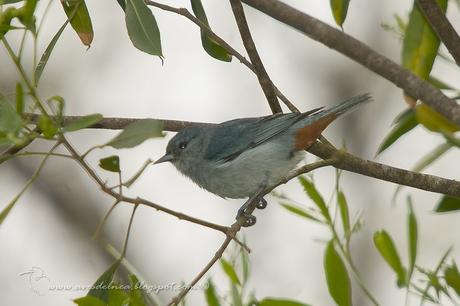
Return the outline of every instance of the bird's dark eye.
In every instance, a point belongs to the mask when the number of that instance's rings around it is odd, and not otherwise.
[[[183,142],[179,144],[179,148],[181,149],[185,149],[187,145],[187,143],[185,142]]]

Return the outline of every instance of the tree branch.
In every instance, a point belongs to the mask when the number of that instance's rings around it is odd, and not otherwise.
[[[273,113],[278,113],[282,112],[281,106],[278,101],[271,81],[269,77],[261,60],[250,32],[245,16],[243,7],[240,0],[230,0],[231,7],[245,48],[254,67],[260,84],[266,97],[270,107]]]
[[[419,6],[434,30],[452,55],[458,66],[460,66],[460,38],[458,34],[455,30],[438,4],[433,0],[416,0]]]
[[[345,151],[336,149],[329,145],[318,142],[308,149],[309,152],[325,160],[335,160],[332,164],[334,167],[367,176],[394,183],[432,192],[449,195],[456,197],[460,197],[460,182],[456,180],[448,179],[432,175],[419,173],[394,167],[371,161],[362,159]],[[120,129],[133,122],[141,119],[125,118],[104,118],[103,120],[88,128],[107,129]],[[186,127],[211,125],[213,123],[208,123],[184,121],[157,119],[164,123],[164,130],[176,132]],[[172,211],[160,206],[156,208],[156,204],[148,202],[142,204],[151,206],[182,219],[182,214]],[[79,118],[79,116],[64,116],[63,120],[64,126]],[[136,203],[140,200],[124,197],[122,200],[126,202]],[[38,121],[38,116],[29,114],[30,118],[34,122]],[[101,180],[97,183],[102,187],[107,188]],[[183,219],[193,222],[191,217],[187,217]]]
[[[402,67],[386,57],[373,50],[365,44],[349,35],[332,27],[325,23],[288,5],[276,0],[241,0],[245,3],[281,22],[293,27],[313,39],[343,54],[393,83],[402,89],[411,96],[421,100],[453,122],[460,125],[460,105],[455,101],[447,97],[438,89],[433,86],[428,82],[419,78],[408,70]]]
[[[211,38],[224,48],[227,52],[234,56],[243,64],[247,67],[257,75],[257,72],[253,64],[247,60],[244,56],[237,51],[209,28],[207,25],[202,22],[192,14],[185,8],[177,8],[163,4],[155,2],[155,1],[146,0],[147,5],[153,6],[166,11],[178,14],[188,19],[198,26],[202,30]],[[271,80],[269,80],[271,85],[274,89],[277,95],[289,109],[293,112],[299,112],[298,108],[277,88]]]

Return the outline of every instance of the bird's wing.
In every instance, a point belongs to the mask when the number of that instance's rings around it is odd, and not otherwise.
[[[260,145],[279,134],[284,132],[297,122],[314,113],[318,112],[322,108],[318,108],[311,111],[304,113],[277,114],[259,118],[252,118],[238,119],[225,122],[217,126],[206,151],[205,158],[217,162],[227,162],[233,160],[245,151]]]

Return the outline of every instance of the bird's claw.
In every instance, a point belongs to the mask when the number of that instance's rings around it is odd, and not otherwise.
[[[257,204],[256,207],[259,209],[263,209],[267,207],[267,201],[263,198],[261,198]]]
[[[248,227],[253,226],[256,222],[256,217],[248,213],[243,209],[244,210],[239,210],[237,216],[236,215],[236,220],[243,218],[243,222],[242,226],[244,227]]]

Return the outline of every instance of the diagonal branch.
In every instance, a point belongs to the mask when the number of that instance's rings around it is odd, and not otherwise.
[[[453,57],[458,66],[460,66],[460,37],[453,27],[440,7],[434,0],[417,0],[417,2],[422,11],[425,15],[430,23],[433,29],[437,34]]]
[[[219,36],[215,33],[205,24],[188,11],[186,8],[177,8],[164,4],[158,3],[154,1],[148,0],[144,1],[149,5],[170,12],[175,13],[184,17],[188,19],[195,24],[202,30],[212,39],[220,45],[229,53],[237,58],[238,60],[252,71],[257,74],[255,67],[241,54],[226,42]],[[297,108],[270,80],[271,84],[275,90],[276,94],[287,107],[293,112],[300,112]]]
[[[329,145],[318,142],[308,149],[309,152],[323,159],[328,160],[332,159],[337,160],[331,164],[337,168],[386,181],[419,189],[452,196],[456,197],[460,197],[460,182],[455,180],[443,178],[437,176],[410,171],[371,161],[362,159],[354,155]],[[88,128],[109,129],[120,129],[133,122],[142,119],[122,118],[107,118]],[[164,124],[164,130],[176,132],[186,127],[212,125],[209,123],[158,119]],[[182,214],[161,207],[155,207],[155,203],[145,202],[144,204],[158,209],[182,219]],[[65,125],[81,117],[78,116],[65,116],[62,123]],[[140,199],[134,199],[123,196],[122,201],[134,203]],[[114,192],[106,187],[103,182],[99,179],[98,184],[112,194]],[[29,115],[32,121],[38,120],[38,116],[34,115]],[[185,220],[192,221],[188,219],[184,218]]]
[[[414,98],[420,99],[454,123],[460,125],[460,105],[455,101],[449,98],[428,82],[419,78],[408,70],[402,67],[386,57],[378,53],[365,44],[351,36],[313,17],[277,0],[241,0],[245,3],[281,22],[286,24],[298,30],[313,39],[343,54],[393,83]]]
[[[261,60],[250,32],[245,16],[243,7],[240,0],[230,0],[230,2],[240,34],[242,38],[243,43],[251,61],[255,68],[257,77],[273,113],[278,113],[282,111],[281,107],[277,99],[274,88],[267,73]]]

